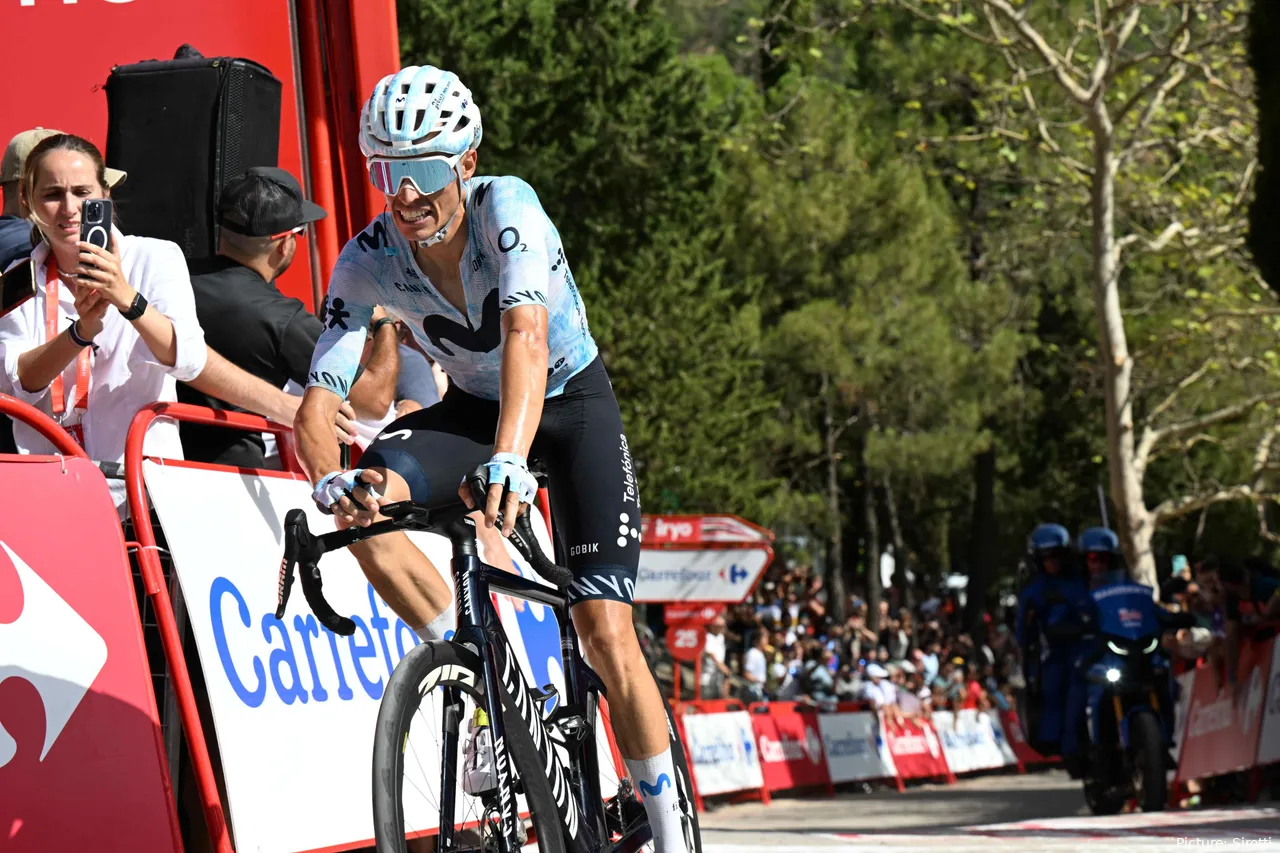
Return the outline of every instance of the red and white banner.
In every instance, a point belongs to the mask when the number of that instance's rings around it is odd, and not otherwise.
[[[1266,680],[1265,699],[1263,717],[1257,755],[1257,765],[1264,765],[1280,761],[1280,656],[1275,647],[1273,639],[1269,676]]]
[[[1264,711],[1267,675],[1271,670],[1272,641],[1263,644],[1243,643],[1240,650],[1238,686],[1234,693],[1227,684],[1220,684],[1217,671],[1211,666],[1201,666],[1196,671],[1190,701],[1184,742],[1179,757],[1178,780],[1194,779],[1234,772],[1251,768],[1257,758]]]
[[[725,544],[758,543],[771,543],[774,536],[767,530],[735,516],[714,515],[666,516],[646,516],[642,517],[641,539],[644,546],[721,543]]]
[[[722,614],[725,608],[723,604],[711,604],[696,606],[669,604],[663,608],[663,617],[665,625],[686,624],[708,624]]]
[[[1045,757],[1031,747],[1027,741],[1026,737],[1016,710],[1011,709],[998,713],[1004,733],[1016,758],[1024,767],[1042,764],[1050,763],[1051,759]]]
[[[0,848],[10,853],[80,850],[113,851],[170,851],[182,849],[168,783],[150,671],[143,646],[133,581],[117,516],[103,475],[91,462],[77,458],[6,457],[0,463],[0,482],[17,485],[22,499],[6,501],[0,532]]]
[[[950,773],[940,740],[931,722],[925,718],[884,723],[885,740],[900,779],[948,777]]]
[[[783,711],[766,705],[760,706],[761,712],[752,713],[752,723],[758,746],[765,787],[772,791],[813,786],[829,786],[831,782],[824,755],[822,739],[819,733],[819,718],[817,712],[795,710],[786,703],[774,703],[787,708]]]

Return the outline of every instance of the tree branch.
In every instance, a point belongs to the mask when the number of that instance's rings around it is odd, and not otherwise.
[[[1274,391],[1266,394],[1257,395],[1239,403],[1224,407],[1208,414],[1159,429],[1148,427],[1144,430],[1134,461],[1140,476],[1145,470],[1152,451],[1159,443],[1190,433],[1199,432],[1209,427],[1239,419],[1247,415],[1258,405],[1280,401],[1280,391]]]
[[[1243,500],[1248,500],[1257,503],[1280,502],[1280,494],[1255,491],[1252,486],[1245,484],[1235,486],[1197,495],[1166,500],[1156,507],[1151,513],[1153,525],[1158,525],[1173,519],[1197,512],[1212,505]]]
[[[1182,391],[1199,381],[1209,370],[1215,361],[1211,356],[1195,371],[1183,379],[1178,384],[1166,397],[1161,403],[1154,408],[1144,421],[1148,426],[1154,423],[1157,418],[1171,407]]]
[[[1052,69],[1059,83],[1078,104],[1087,105],[1093,97],[1093,93],[1082,88],[1070,75],[1068,66],[1060,55],[1051,47],[1040,33],[1025,20],[1025,16],[1014,8],[1005,0],[980,0],[985,7],[994,9],[1002,15],[1031,47],[1035,49]]]

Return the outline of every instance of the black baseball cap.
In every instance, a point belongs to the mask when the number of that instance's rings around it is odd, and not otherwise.
[[[260,166],[251,168],[227,183],[222,192],[218,208],[218,221],[222,227],[239,234],[251,237],[267,237],[289,231],[301,225],[319,220],[328,215],[323,208],[305,198],[297,180],[285,170],[277,167]]]

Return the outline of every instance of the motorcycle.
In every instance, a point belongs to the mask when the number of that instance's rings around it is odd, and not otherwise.
[[[1087,686],[1085,722],[1088,737],[1082,740],[1088,752],[1084,775],[1084,795],[1092,814],[1116,814],[1133,798],[1144,812],[1164,810],[1168,799],[1166,771],[1173,766],[1169,749],[1172,745],[1175,710],[1174,686],[1168,660],[1161,651],[1160,638],[1165,631],[1195,623],[1191,616],[1166,612],[1153,602],[1151,589],[1128,581],[1094,589],[1091,593],[1095,608],[1094,650],[1081,661]]]

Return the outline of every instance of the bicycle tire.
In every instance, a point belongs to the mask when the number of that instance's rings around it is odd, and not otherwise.
[[[376,853],[406,853],[403,800],[404,760],[403,744],[407,741],[410,723],[422,700],[421,684],[433,678],[431,688],[442,685],[455,687],[471,696],[478,704],[484,701],[484,684],[480,658],[468,649],[443,640],[419,645],[409,652],[394,670],[380,705],[375,734],[373,757],[373,804]],[[565,853],[563,833],[549,783],[541,767],[532,738],[522,724],[509,695],[500,687],[505,719],[517,724],[504,727],[507,751],[523,785],[540,853]]]
[[[686,832],[686,843],[689,848],[689,853],[702,853],[702,847],[699,822],[694,794],[692,774],[687,761],[687,757],[679,733],[672,708],[664,697],[663,704],[667,718],[673,765],[677,775],[677,790],[681,799],[683,816],[691,829],[691,839]]]

